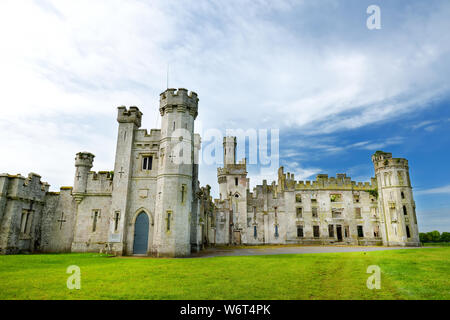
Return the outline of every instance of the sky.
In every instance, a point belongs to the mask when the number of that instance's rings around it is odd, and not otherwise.
[[[152,129],[159,126],[159,94],[168,86],[196,91],[200,99],[196,130],[201,134],[210,129],[256,129],[278,130],[279,162],[299,180],[314,180],[317,173],[346,173],[356,181],[369,181],[374,174],[370,156],[379,149],[409,160],[420,231],[450,231],[450,32],[450,1],[374,1],[354,0],[290,1],[279,0],[181,1],[107,0],[101,1],[1,0],[0,5],[0,141],[1,149],[0,172],[25,175],[35,171],[56,190],[73,183],[75,154],[82,150],[96,154],[93,171],[113,170],[117,130],[116,109],[119,105],[138,106],[144,114],[142,128]],[[264,171],[261,165],[251,165],[248,170],[252,186],[276,179],[276,170]],[[217,197],[216,165],[201,164],[200,181],[202,185],[209,184]],[[369,30],[366,24],[368,17],[367,6],[377,4],[381,12],[381,29]],[[211,141],[203,140],[204,150]]]

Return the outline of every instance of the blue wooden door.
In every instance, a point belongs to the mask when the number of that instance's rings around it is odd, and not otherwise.
[[[146,213],[142,212],[137,216],[135,223],[134,237],[133,252],[135,254],[147,254],[148,245],[149,225],[149,221],[148,217]]]

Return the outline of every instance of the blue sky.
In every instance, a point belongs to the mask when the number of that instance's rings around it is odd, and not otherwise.
[[[94,170],[110,170],[113,166],[116,132],[116,107],[120,105],[137,105],[144,113],[143,127],[149,129],[158,125],[158,94],[166,88],[166,65],[170,64],[170,87],[184,87],[199,93],[200,105],[197,127],[199,132],[209,129],[264,128],[280,130],[280,162],[299,179],[314,179],[317,173],[346,173],[358,181],[367,181],[374,174],[370,158],[373,152],[380,149],[408,159],[414,188],[420,229],[450,231],[450,172],[448,168],[450,140],[450,33],[450,3],[446,1],[286,1],[132,1],[105,0],[101,1],[4,1],[0,2],[0,84],[2,101],[0,119],[2,154],[0,172],[19,173],[37,172],[57,190],[62,185],[73,185],[74,154],[85,149],[96,154]],[[381,30],[367,30],[367,7],[373,3],[381,8]],[[216,192],[215,166],[202,166],[200,175],[201,185],[210,184]],[[253,185],[261,183],[263,176],[256,165],[248,170]]]

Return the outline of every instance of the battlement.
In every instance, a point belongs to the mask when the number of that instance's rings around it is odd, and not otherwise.
[[[223,137],[223,145],[227,144],[228,143],[232,145],[234,144],[235,146],[237,143],[237,137],[233,136],[225,136],[227,137]]]
[[[198,103],[199,99],[196,93],[192,91],[188,94],[188,90],[183,88],[175,89],[172,88],[167,90],[160,94],[160,112],[162,117],[165,112],[173,112],[174,110],[182,112],[188,111],[196,120],[198,113]]]
[[[409,161],[403,158],[393,158],[391,153],[381,152],[383,151],[377,151],[372,157],[372,162],[374,163],[375,171],[382,169],[391,167],[404,168],[408,169],[409,167],[408,162]]]
[[[114,175],[114,171],[100,171],[96,172],[91,170],[88,174],[87,181],[86,193],[91,194],[108,194],[112,192],[112,188]]]
[[[75,162],[75,166],[82,166],[91,168],[93,166],[93,162],[95,157],[96,156],[91,153],[87,152],[80,152],[76,154]]]
[[[90,171],[88,175],[88,180],[113,180],[114,174],[114,172],[112,171],[100,171],[96,172],[94,171]]]
[[[133,123],[138,127],[140,127],[143,113],[135,106],[131,106],[128,110],[125,106],[121,106],[119,107],[118,108],[118,112],[117,121],[120,123]]]
[[[246,165],[245,163],[242,163],[238,164],[228,164],[223,168],[217,168],[217,172],[218,176],[230,174],[246,174]]]
[[[35,173],[29,173],[28,177],[25,177],[20,174],[15,175],[3,174],[0,175],[0,190],[2,189],[4,193],[10,197],[15,198],[41,201],[49,190],[50,185],[46,182],[41,181],[41,176]]]
[[[159,141],[161,138],[161,130],[159,129],[151,129],[149,134],[147,129],[140,129],[136,131],[135,141],[149,142],[151,141],[158,142],[159,145]]]
[[[354,190],[367,191],[372,190],[377,188],[376,178],[371,178],[371,182],[356,182],[351,180],[351,178],[346,176],[346,174],[339,174],[335,177],[329,177],[326,175],[321,174],[316,176],[316,181],[301,181],[295,182],[294,190],[299,190],[309,189],[316,190],[314,189],[330,190]]]

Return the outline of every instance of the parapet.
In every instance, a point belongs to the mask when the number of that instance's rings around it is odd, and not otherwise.
[[[91,194],[108,194],[112,192],[112,184],[114,176],[114,171],[101,171],[97,172],[91,171],[88,173],[87,182],[86,193]]]
[[[82,166],[91,168],[93,166],[93,162],[95,157],[96,156],[91,153],[87,152],[80,152],[76,154],[75,163],[75,167]]]
[[[2,186],[7,195],[13,199],[26,200],[39,201],[43,201],[45,195],[49,190],[49,184],[41,181],[41,176],[34,173],[30,173],[27,178],[19,174],[15,175],[10,175],[4,174],[0,176],[1,180],[0,186]]]
[[[172,88],[167,90],[160,94],[160,112],[162,117],[165,112],[171,112],[175,110],[182,112],[187,111],[196,119],[198,112],[198,103],[199,99],[196,93],[192,91],[188,94],[188,90],[183,88],[175,89]]]
[[[239,174],[247,174],[246,168],[246,164],[244,163],[240,163],[242,164],[227,164],[225,168],[217,168],[217,172],[218,176],[226,175],[230,174],[234,175]]]
[[[237,137],[233,136],[225,136],[227,137],[223,137],[223,145],[226,146],[224,145],[229,144],[236,145],[237,143]]]
[[[140,127],[143,113],[135,106],[131,106],[128,110],[125,106],[121,106],[119,107],[118,108],[118,112],[117,121],[120,123],[133,123],[138,127]]]
[[[381,151],[377,151],[372,157],[372,162],[374,163],[375,171],[379,170],[380,169],[391,167],[404,168],[408,169],[409,167],[408,162],[409,161],[403,158],[394,158],[392,157],[392,153],[388,153]]]

